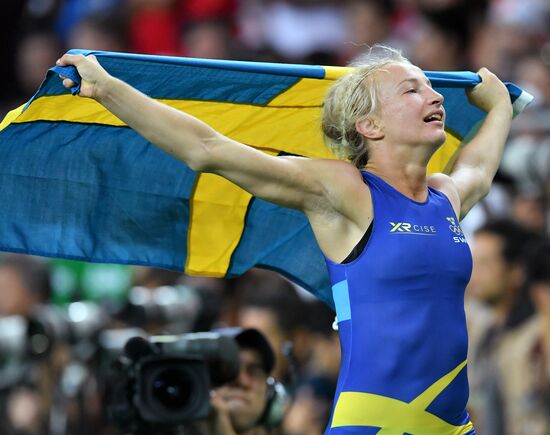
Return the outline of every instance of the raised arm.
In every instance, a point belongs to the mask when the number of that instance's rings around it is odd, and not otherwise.
[[[307,215],[321,249],[331,258],[339,260],[345,257],[363,234],[368,223],[368,217],[372,215],[370,195],[357,168],[347,162],[337,160],[290,157],[275,157],[229,139],[198,119],[154,100],[123,82],[109,75],[99,64],[94,56],[71,55],[67,54],[57,61],[60,66],[74,65],[82,78],[80,96],[95,99],[113,114],[156,146],[198,171],[215,173],[227,179],[256,196],[283,206],[301,210]],[[75,84],[72,80],[62,77],[64,86],[68,88]]]
[[[510,129],[512,117],[512,107],[508,91],[504,85],[495,75],[484,67],[478,72],[483,81],[467,93],[472,104],[487,112],[487,116],[480,129],[470,142],[461,150],[450,175],[458,193],[460,201],[460,216],[461,220],[475,204],[487,195],[500,163],[505,143]]]
[[[196,118],[154,100],[150,98],[123,82],[109,75],[99,64],[94,56],[71,55],[67,54],[57,61],[61,66],[74,65],[82,78],[80,96],[95,99],[116,116],[152,143],[197,171],[216,173],[228,179],[254,195],[285,206],[305,210],[319,206],[325,193],[320,182],[324,171],[322,161],[289,157],[274,157],[229,139]],[[75,84],[69,79],[62,77],[64,86],[70,87]]]

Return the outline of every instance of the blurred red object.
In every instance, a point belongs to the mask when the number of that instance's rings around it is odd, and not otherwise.
[[[179,14],[182,22],[218,18],[233,20],[237,7],[237,0],[179,0]]]
[[[129,42],[129,51],[138,53],[153,54],[175,55],[179,54],[180,25],[179,21],[173,12],[172,8],[166,7],[164,8],[145,8],[134,13],[130,21],[128,30]]]

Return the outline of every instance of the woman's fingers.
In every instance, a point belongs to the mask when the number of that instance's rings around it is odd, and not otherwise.
[[[56,61],[56,64],[62,66],[72,65],[76,65],[79,61],[83,59],[84,57],[83,55],[79,54],[74,55],[66,53],[60,58]]]
[[[86,57],[81,54],[65,54],[57,60],[56,64],[61,67],[74,66],[76,69],[80,78],[80,90],[79,95],[83,97],[95,98],[95,94],[101,82],[109,77],[108,73],[100,65],[95,56],[91,55]],[[60,74],[60,78],[64,87],[69,89],[79,85],[74,81],[74,77],[69,74],[72,78]]]
[[[63,81],[63,86],[67,88],[71,88],[75,86],[76,84],[73,80],[66,78],[64,78]]]
[[[71,88],[77,85],[73,80],[64,76],[60,74],[59,73],[59,77],[62,81],[63,86],[66,88]]]

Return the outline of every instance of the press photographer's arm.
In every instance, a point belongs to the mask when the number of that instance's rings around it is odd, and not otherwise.
[[[237,435],[237,433],[233,427],[227,405],[221,397],[214,391],[212,393],[210,402],[212,407],[211,412],[208,418],[201,421],[195,422],[192,426],[193,435]]]

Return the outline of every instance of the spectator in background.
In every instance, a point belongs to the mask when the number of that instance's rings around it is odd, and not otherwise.
[[[550,309],[550,242],[547,238],[545,243],[540,246],[534,253],[532,262],[530,264],[528,278],[531,295],[534,303],[536,314],[534,322],[538,324],[537,335],[531,355],[535,370],[531,371],[537,377],[529,386],[533,389],[530,393],[533,409],[539,411],[539,420],[545,424],[540,427],[545,428],[539,433],[550,433]]]
[[[484,21],[488,8],[489,0],[418,0],[418,7],[419,14],[414,31],[410,36],[412,41],[412,56],[421,67],[428,70],[461,70],[466,69],[467,53],[467,46],[472,34],[479,28]],[[484,65],[490,69],[491,65]]]
[[[229,324],[234,324],[234,311],[236,302],[230,293],[230,285],[229,280],[211,277],[183,275],[179,282],[184,285],[189,287],[195,289],[201,300],[201,312],[195,322],[195,330],[200,331],[207,330]]]
[[[503,402],[507,408],[505,413],[507,428],[506,435],[546,435],[550,433],[550,244],[548,240],[537,248],[530,257],[527,276],[528,285],[535,309],[535,315],[514,330],[503,344],[502,356],[497,363],[497,369],[502,373],[501,380]]]
[[[257,329],[226,328],[218,331],[222,334],[234,337],[239,346],[240,366],[238,377],[234,380],[214,390],[211,398],[212,410],[211,415],[205,420],[193,424],[186,433],[197,435],[266,435],[270,429],[279,425],[282,419],[287,403],[284,389],[269,376],[275,365],[275,356],[269,343],[264,336]]]
[[[76,26],[82,21],[92,16],[110,16],[119,12],[125,3],[125,0],[62,0],[56,2],[55,28],[56,32],[63,42],[66,42]],[[39,0],[31,3],[46,5],[50,2],[50,7],[54,2]]]
[[[451,71],[464,70],[464,42],[459,32],[453,28],[437,22],[425,19],[420,21],[411,46],[411,57],[422,69],[436,71]]]
[[[510,179],[502,176],[501,170],[499,169],[488,195],[479,202],[461,222],[462,229],[467,239],[472,240],[474,232],[486,223],[495,220],[506,219],[510,217],[514,191],[512,183]]]
[[[468,294],[483,305],[483,309],[477,310],[471,309],[472,301],[467,311],[470,342],[468,365],[471,390],[469,404],[472,415],[472,420],[481,433],[488,435],[498,435],[507,434],[506,430],[510,425],[506,399],[503,392],[503,374],[498,369],[506,358],[515,339],[515,332],[533,315],[533,308],[527,295],[525,284],[526,256],[533,245],[535,238],[532,233],[511,220],[501,220],[487,223],[475,232],[472,245],[473,262],[474,266]]]
[[[34,257],[16,254],[8,254],[0,257],[0,316],[6,316],[15,315],[28,316],[35,305],[49,303],[51,296],[51,291],[48,268],[46,263],[42,260]]]
[[[511,217],[516,221],[533,232],[542,236],[546,235],[548,229],[547,218],[548,209],[547,208],[547,202],[540,187],[534,190],[523,190],[516,193],[513,198],[511,206]]]
[[[261,15],[257,18],[262,24],[256,28],[259,33],[253,37],[263,41],[263,45],[274,51],[282,60],[298,63],[308,63],[311,56],[327,58],[331,58],[333,63],[337,53],[341,50],[346,39],[346,24],[344,11],[339,3],[328,0],[311,1],[293,0],[283,1],[277,1],[260,3],[258,11]]]
[[[337,331],[333,327],[335,320],[335,312],[323,302],[317,299],[307,300],[304,306],[305,318],[304,326],[307,336],[308,349],[307,358],[301,368],[301,377],[322,377],[335,385],[340,368],[340,344]]]
[[[415,57],[425,69],[458,70],[465,69],[468,52],[468,44],[473,34],[483,27],[489,7],[490,0],[418,0],[418,7],[419,16],[414,31],[410,36],[413,42]],[[422,47],[425,43],[428,53],[424,54]],[[482,64],[491,69],[491,64]]]
[[[498,35],[500,31],[499,27],[495,24],[491,23],[486,23],[474,31],[468,51],[469,64],[473,70],[478,65],[485,65],[492,70],[498,71],[502,74],[509,70],[506,64],[506,58],[502,44]]]
[[[522,56],[516,65],[514,74],[515,80],[521,87],[537,97],[527,110],[533,111],[542,107],[550,109],[550,65],[544,61],[541,53],[534,51]]]
[[[68,36],[67,45],[71,48],[104,51],[122,52],[127,50],[126,32],[124,20],[116,14],[111,15],[90,15],[75,24]]]
[[[352,60],[363,53],[366,46],[371,46],[377,43],[395,47],[403,47],[403,42],[398,40],[393,33],[392,20],[395,9],[393,1],[381,0],[350,0],[344,3],[347,24],[346,27],[348,33],[346,42],[342,49],[343,55],[340,60],[345,64]]]
[[[233,284],[236,291],[237,302],[236,323],[242,327],[255,327],[265,334],[274,350],[276,357],[276,364],[273,372],[275,377],[287,383],[293,383],[293,367],[289,366],[289,362],[285,356],[286,343],[293,343],[293,349],[299,362],[304,360],[303,352],[306,347],[303,343],[304,338],[302,321],[304,313],[304,306],[302,300],[291,283],[274,272],[259,269],[255,269],[235,280]]]
[[[44,405],[50,396],[52,374],[45,365],[38,362],[29,363],[24,355],[2,355],[0,369],[0,417],[2,421],[2,433],[8,435],[39,435],[45,433],[47,418],[47,409]],[[8,254],[0,257],[0,316],[19,316],[28,317],[38,305],[48,303],[51,296],[48,268],[46,262],[34,257],[15,254]]]
[[[181,31],[180,44],[180,51],[182,55],[192,57],[218,59],[233,59],[246,60],[249,56],[242,53],[242,47],[237,38],[239,28],[236,18],[237,9],[243,1],[231,0],[178,0],[177,9]]]
[[[538,53],[529,53],[519,60],[515,69],[515,81],[535,96],[534,104],[528,108],[523,118],[518,120],[512,131],[513,135],[506,148],[502,163],[502,171],[514,179],[517,189],[517,194],[514,199],[511,209],[514,217],[532,228],[540,234],[547,234],[550,229],[548,225],[548,210],[547,205],[550,198],[550,126],[548,122],[550,115],[550,65],[544,62],[542,56]]]
[[[333,329],[332,325],[335,319],[333,311],[324,303],[318,300],[306,301],[305,312],[307,319],[305,326],[307,338],[308,350],[307,358],[300,371],[299,381],[296,388],[294,401],[283,424],[284,434],[289,435],[319,435],[323,433],[328,424],[340,366],[340,344],[337,332]]]
[[[511,77],[518,58],[532,50],[536,46],[541,35],[548,31],[545,23],[550,7],[547,2],[538,2],[539,6],[534,4],[538,1],[526,1],[518,2],[514,0],[491,1],[487,19],[483,25],[477,27],[473,42],[470,48],[470,60],[471,66],[474,70],[481,65],[486,66],[500,75]]]
[[[231,43],[231,31],[230,24],[227,20],[221,19],[206,19],[193,22],[188,22],[184,27],[181,34],[181,46],[180,50],[183,55],[190,57],[216,59],[231,59],[235,57],[233,53],[233,47]]]
[[[26,100],[30,99],[34,94],[44,79],[48,69],[55,65],[55,61],[58,56],[61,49],[60,43],[54,33],[47,31],[35,30],[22,37],[18,42],[18,47],[16,61],[16,68],[18,72],[18,84]]]

